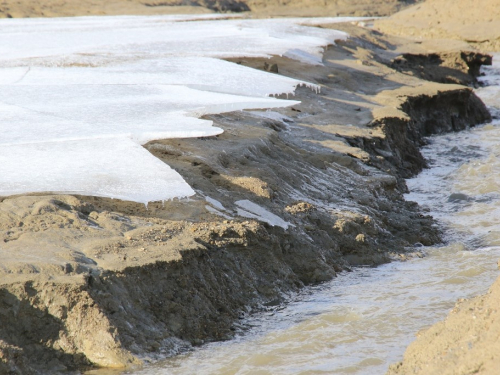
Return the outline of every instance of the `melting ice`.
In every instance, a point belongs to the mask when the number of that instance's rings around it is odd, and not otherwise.
[[[292,105],[298,102],[271,98],[272,94],[293,93],[296,87],[304,84],[316,89],[315,85],[219,60],[231,57],[267,57],[281,55],[314,64],[321,64],[323,47],[348,36],[343,32],[306,26],[317,23],[347,21],[352,19],[300,19],[256,20],[235,19],[215,20],[211,17],[168,16],[128,17],[92,17],[48,19],[13,19],[1,21],[0,68],[0,196],[33,192],[57,192],[101,196],[143,202],[193,195],[193,191],[180,175],[140,146],[153,139],[211,136],[221,133],[210,121],[199,119],[203,115],[245,109],[277,108]]]

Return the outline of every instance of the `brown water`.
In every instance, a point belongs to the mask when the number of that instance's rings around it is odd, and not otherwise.
[[[432,137],[430,145],[422,151],[434,167],[408,182],[411,192],[406,199],[418,201],[447,228],[448,245],[436,248],[422,248],[427,257],[404,262],[395,262],[375,268],[361,268],[341,275],[331,282],[304,290],[301,294],[293,296],[286,307],[261,313],[243,322],[241,333],[232,341],[210,344],[198,349],[126,373],[139,375],[164,374],[384,374],[390,363],[401,360],[405,348],[414,338],[416,332],[445,317],[458,298],[470,297],[485,292],[498,274],[497,261],[500,257],[500,120],[491,124],[457,134]],[[478,91],[492,109],[500,114],[500,91],[498,86]],[[493,77],[494,70],[490,70],[489,81],[500,83],[500,77]],[[172,341],[172,347],[182,349],[184,343]]]

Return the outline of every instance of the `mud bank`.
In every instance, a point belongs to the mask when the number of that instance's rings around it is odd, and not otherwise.
[[[319,94],[303,87],[295,94],[302,104],[275,112],[243,111],[208,117],[225,132],[212,138],[152,141],[144,147],[177,170],[198,193],[191,199],[149,203],[148,208],[136,203],[91,197],[54,195],[6,197],[0,202],[0,251],[2,255],[0,295],[0,373],[54,373],[93,367],[123,367],[164,356],[194,345],[231,338],[240,327],[239,318],[266,305],[277,305],[302,286],[328,280],[356,265],[375,265],[416,254],[414,245],[439,243],[441,235],[432,218],[421,212],[416,204],[404,201],[405,180],[426,166],[418,149],[428,134],[459,130],[490,120],[490,114],[469,87],[433,83],[395,70],[390,64],[399,54],[388,48],[401,42],[362,28],[346,25],[354,37],[325,51],[324,66],[310,66],[278,56],[270,60],[240,59],[237,63],[276,72],[322,85]]]

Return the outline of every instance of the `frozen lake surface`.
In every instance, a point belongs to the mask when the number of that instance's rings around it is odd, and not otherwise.
[[[180,175],[139,145],[155,139],[213,136],[223,132],[209,121],[200,119],[203,115],[246,109],[277,108],[297,104],[292,100],[280,100],[270,96],[276,94],[292,94],[298,85],[305,85],[317,90],[316,85],[230,63],[220,59],[234,57],[266,57],[282,55],[311,64],[321,64],[323,47],[348,36],[344,32],[307,26],[319,23],[347,21],[351,18],[261,20],[231,19],[213,16],[95,17],[41,19],[9,19],[1,21],[0,70],[0,196],[36,192],[72,193],[117,198],[145,203],[193,195],[193,191]]]

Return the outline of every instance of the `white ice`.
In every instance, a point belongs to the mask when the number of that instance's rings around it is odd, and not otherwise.
[[[86,140],[84,144],[80,141],[50,142],[14,145],[1,145],[0,150],[0,190],[4,196],[31,192],[44,192],[51,191],[109,197],[135,201],[139,197],[140,202],[154,201],[161,197],[165,200],[195,194],[190,186],[174,171],[167,165],[143,149],[140,145],[126,138],[116,138],[110,143],[108,139],[98,139]],[[55,165],[47,165],[47,161],[53,161]]]
[[[148,58],[183,57],[196,56],[225,58],[232,57],[268,57],[274,55],[283,55],[292,50],[300,50],[302,53],[321,58],[323,47],[347,36],[344,32],[329,29],[315,28],[299,25],[308,21],[304,19],[232,20],[216,20],[181,22],[176,22],[176,18],[168,16],[142,17],[84,17],[71,19],[59,18],[39,20],[23,19],[2,20],[0,31],[0,57],[7,65],[15,60],[23,60],[28,65],[32,59],[37,64],[48,66],[58,66],[66,64],[94,63]],[[309,19],[309,24],[331,23],[335,19]]]
[[[294,120],[293,119],[287,116],[275,111],[268,110],[266,111],[246,111],[246,112],[255,116],[272,120],[280,122],[284,124],[286,124],[286,122],[290,122]]]
[[[206,196],[205,199],[208,203],[210,203],[213,207],[219,209],[217,210],[226,211],[228,210],[222,205],[222,203],[215,199],[208,196]]]
[[[205,208],[207,211],[211,213],[225,218],[226,219],[230,220],[234,218],[233,217],[223,212],[216,209],[209,205],[206,205]]]
[[[221,129],[212,127],[212,122],[195,118],[207,114],[251,108],[284,107],[298,102],[266,98],[239,96],[195,90],[183,86],[161,85],[105,85],[34,85],[4,85],[0,91],[0,119],[1,123],[10,122],[12,126],[2,128],[2,136],[0,144],[14,144],[107,137],[126,136],[141,144],[154,139],[211,136],[222,133]]]
[[[223,131],[213,126],[211,121],[200,119],[203,115],[246,109],[267,109],[293,105],[299,102],[272,98],[277,94],[292,94],[298,85],[306,85],[317,91],[316,85],[220,60],[224,58],[264,57],[283,55],[313,64],[320,64],[323,47],[348,36],[342,32],[302,25],[327,23],[356,19],[281,19],[277,20],[217,19],[224,16],[94,17],[38,19],[9,19],[0,21],[0,153],[0,195],[40,192],[76,193],[145,202],[193,195],[193,191],[179,174],[139,146],[153,139],[211,136],[219,134]]]
[[[237,208],[237,212],[239,216],[255,219],[265,222],[272,226],[277,226],[281,227],[286,230],[290,226],[294,226],[294,225],[286,221],[262,207],[249,200],[241,200],[234,203],[240,208]]]
[[[114,63],[102,66],[97,69],[92,67],[73,67],[65,69],[50,67],[21,67],[0,69],[0,84],[14,84],[34,86],[63,85],[161,85],[180,85],[199,90],[248,96],[257,96],[261,97],[284,93],[292,94],[298,85],[306,85],[317,91],[319,86],[283,76],[265,72],[214,58],[196,57],[172,57],[165,59],[150,59],[131,62]]]

